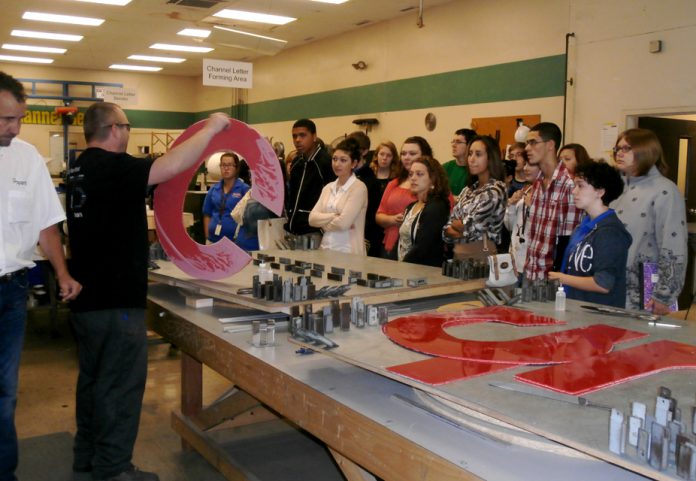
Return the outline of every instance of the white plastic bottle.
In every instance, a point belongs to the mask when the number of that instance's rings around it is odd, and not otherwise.
[[[556,293],[555,302],[555,311],[566,311],[566,294],[562,285],[560,285]]]

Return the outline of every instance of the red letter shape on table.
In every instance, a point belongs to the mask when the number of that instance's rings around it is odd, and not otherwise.
[[[444,328],[448,326],[486,322],[499,322],[523,327],[544,325],[565,324],[561,321],[510,308],[493,307],[446,314],[412,316],[396,319],[383,327],[384,332],[392,341],[409,349],[436,356],[435,358],[389,367],[388,370],[416,380],[433,384],[441,384],[526,364],[564,363],[590,356],[609,352],[615,344],[647,336],[646,334],[605,325],[596,325],[513,340],[499,341],[476,341],[457,338],[447,333]]]
[[[696,347],[694,346],[667,340],[661,340],[605,354],[583,359],[576,360],[570,363],[546,367],[516,375],[516,379],[540,387],[575,396],[583,395],[607,387],[626,382],[632,379],[671,369],[696,369]]]
[[[231,150],[240,154],[248,163],[253,177],[252,197],[277,214],[281,215],[284,196],[284,186],[281,168],[275,153],[269,143],[259,133],[242,122],[230,118],[230,126],[212,139],[196,163],[186,171],[157,187],[154,197],[154,211],[158,237],[165,251],[175,265],[188,274],[194,277],[209,280],[219,280],[233,275],[241,270],[250,260],[248,254],[225,237],[214,244],[201,245],[191,239],[182,224],[183,206],[187,188],[194,173],[202,162],[216,152]],[[188,128],[174,143],[172,148],[191,137],[203,127],[204,120]]]

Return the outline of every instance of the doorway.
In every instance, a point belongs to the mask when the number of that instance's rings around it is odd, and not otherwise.
[[[666,176],[675,183],[684,197],[687,223],[689,224],[687,269],[685,283],[678,300],[680,309],[688,309],[693,299],[696,283],[696,229],[692,229],[695,233],[691,233],[692,227],[696,227],[696,115],[667,115],[663,116],[638,116],[638,127],[651,130],[656,134],[662,146],[665,160],[668,166]]]

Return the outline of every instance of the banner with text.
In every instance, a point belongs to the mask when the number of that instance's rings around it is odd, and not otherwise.
[[[253,63],[207,59],[203,59],[203,85],[210,86],[216,86],[234,88],[252,88]]]

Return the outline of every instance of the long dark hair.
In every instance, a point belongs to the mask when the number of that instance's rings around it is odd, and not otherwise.
[[[501,159],[500,148],[498,142],[493,137],[486,135],[477,135],[470,140],[468,144],[469,150],[475,141],[481,141],[484,145],[486,149],[487,159],[488,163],[487,167],[490,177],[497,180],[504,181],[506,172],[505,167]],[[471,185],[478,180],[476,176],[469,176],[469,185]]]

